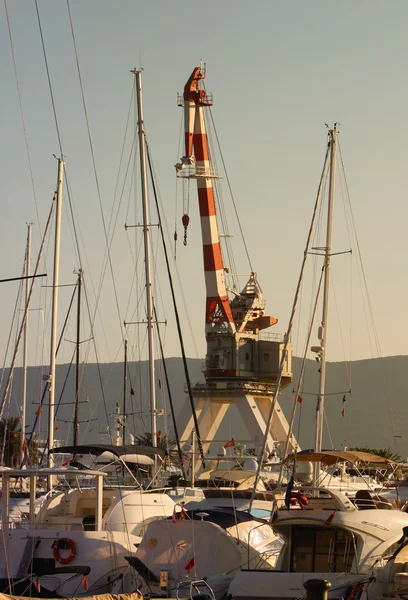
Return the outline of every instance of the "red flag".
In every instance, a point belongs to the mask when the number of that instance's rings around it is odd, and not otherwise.
[[[159,430],[156,435],[158,441],[159,440],[162,438],[162,434],[160,430]]]
[[[330,524],[336,514],[336,511],[334,511],[334,512],[330,514],[325,523],[326,524]]]
[[[55,428],[58,432],[59,430],[60,432],[61,428],[60,426],[56,426]]]
[[[40,407],[35,413],[36,416],[40,416],[42,413],[42,407]]]
[[[188,562],[185,567],[185,569],[189,575],[195,564],[195,560],[194,555],[193,556]]]
[[[229,441],[224,444],[224,448],[234,447],[235,445],[235,439],[233,436],[230,441]]]
[[[61,467],[62,465],[62,467],[67,466],[71,463],[73,459],[69,459],[69,460],[63,463],[62,463]]]
[[[86,576],[84,576],[82,581],[83,587],[84,590],[87,591],[89,586],[88,584],[88,580],[87,580]]]
[[[300,404],[302,404],[302,400],[303,401],[301,396],[299,394],[297,397],[297,402]]]
[[[39,594],[41,590],[41,588],[40,581],[39,581],[38,577],[37,577],[33,579],[33,584],[36,589]]]
[[[342,411],[341,415],[342,413],[342,417],[345,417],[345,410],[343,407]]]

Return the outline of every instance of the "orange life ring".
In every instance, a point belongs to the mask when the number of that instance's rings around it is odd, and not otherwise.
[[[56,561],[61,564],[68,564],[72,562],[76,555],[76,544],[72,539],[68,538],[61,538],[54,541],[52,546],[53,550],[53,556]],[[64,558],[60,554],[60,549],[65,549],[70,550],[70,554]]]

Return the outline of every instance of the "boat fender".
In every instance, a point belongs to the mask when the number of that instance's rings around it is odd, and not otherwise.
[[[296,502],[302,509],[307,505],[309,504],[309,500],[308,499],[305,495],[300,492],[291,492],[290,497],[290,504],[295,506]]]
[[[54,541],[52,545],[53,553],[54,560],[63,565],[71,563],[74,559],[76,555],[76,544],[72,539],[68,538],[61,538]],[[70,550],[70,555],[62,557],[60,554],[60,550]]]

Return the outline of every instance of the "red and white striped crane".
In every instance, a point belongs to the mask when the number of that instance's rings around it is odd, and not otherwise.
[[[213,180],[217,176],[211,164],[204,112],[204,108],[212,105],[212,98],[207,95],[202,83],[205,73],[201,66],[194,69],[185,86],[183,97],[179,104],[184,105],[185,141],[185,155],[176,167],[180,176],[197,179],[198,196],[202,235],[204,267],[206,288],[206,308],[205,312],[206,334],[208,346],[206,377],[233,377],[256,378],[258,369],[254,368],[254,344],[258,338],[259,331],[277,323],[277,319],[265,316],[261,289],[254,273],[250,274],[249,280],[240,293],[227,287],[216,214]],[[245,351],[240,354],[248,358],[243,361],[238,350],[245,345]],[[183,223],[186,227],[188,223],[188,216],[184,214]],[[228,291],[234,295],[233,299],[229,300]]]
[[[278,402],[272,418],[271,433],[267,433],[267,420],[282,361],[283,360],[283,376],[279,379],[281,388],[291,383],[291,347],[283,358],[283,339],[277,335],[264,334],[260,337],[260,331],[274,325],[278,319],[264,315],[265,307],[256,274],[252,272],[242,291],[228,287],[225,278],[228,271],[223,262],[217,220],[213,181],[217,176],[212,164],[207,136],[205,117],[205,108],[212,105],[212,98],[206,92],[203,85],[204,71],[201,66],[194,69],[185,86],[183,96],[179,98],[179,105],[184,106],[185,124],[185,155],[176,166],[178,176],[197,180],[197,184],[202,236],[206,294],[205,324],[207,347],[205,375],[206,383],[196,383],[193,389],[196,419],[199,423],[203,450],[207,452],[230,405],[234,403],[258,452],[266,435],[268,453],[274,450],[274,440],[285,440],[289,433],[289,426]],[[179,418],[182,444],[188,444],[196,425],[190,412],[188,398]],[[183,217],[183,224],[186,231],[190,217],[186,213]]]
[[[199,84],[205,76],[201,67],[196,67],[185,85],[183,97],[185,121],[185,148],[186,154],[177,167],[180,171],[185,166],[195,165],[194,174],[197,180],[199,206],[203,244],[203,253],[206,288],[207,295],[205,316],[206,330],[211,331],[215,322],[220,321],[226,324],[230,334],[235,334],[236,328],[227,292],[225,281],[225,271],[221,251],[216,215],[216,211],[212,181],[214,175],[211,168],[206,128],[203,108],[212,104],[204,89],[200,89]]]

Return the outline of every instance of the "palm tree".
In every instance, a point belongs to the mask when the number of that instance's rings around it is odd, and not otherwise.
[[[170,448],[172,449],[176,445],[176,441],[172,439],[169,439],[167,435],[162,435],[161,431],[158,431],[156,435],[156,447],[170,453]],[[146,432],[143,434],[141,434],[135,437],[135,444],[149,446],[153,446],[152,441],[152,436],[151,432]]]
[[[8,417],[10,418],[0,420],[0,446],[3,455],[2,458],[5,465],[9,467],[16,467],[20,466],[22,441],[21,422],[19,417]]]
[[[178,451],[176,445],[176,441],[161,433],[161,431],[157,431],[157,438],[156,447],[165,451],[168,455],[170,462],[178,466],[180,462],[179,457]],[[135,444],[139,445],[152,446],[152,436],[150,432],[146,432],[143,434],[141,434],[135,437]]]
[[[390,448],[376,449],[368,447],[355,447],[353,448],[349,448],[348,450],[352,451],[365,452],[373,454],[390,460],[396,462],[401,462],[401,457],[399,454],[392,452]]]

